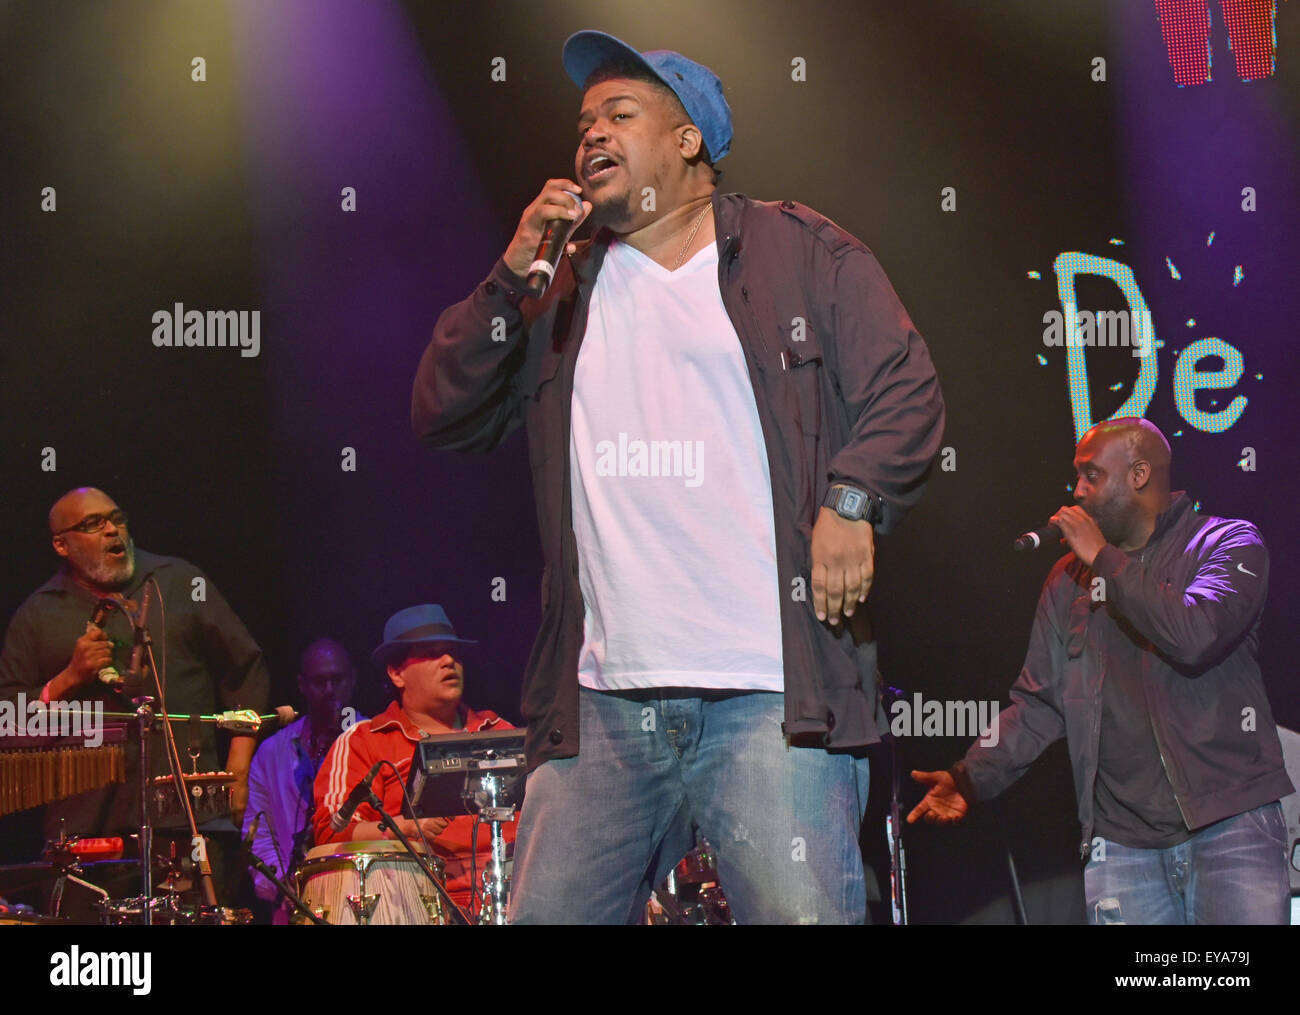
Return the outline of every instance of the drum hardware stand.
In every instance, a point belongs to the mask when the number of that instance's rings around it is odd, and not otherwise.
[[[506,845],[503,833],[503,825],[515,821],[516,807],[512,805],[502,807],[497,804],[503,788],[501,777],[490,771],[479,775],[480,792],[486,799],[486,805],[479,808],[480,818],[490,823],[491,859],[484,869],[482,899],[479,915],[479,924],[505,925],[507,920],[510,886],[510,879],[506,872]]]
[[[51,893],[50,903],[51,907],[50,915],[57,918],[61,907],[62,897],[66,883],[70,882],[90,891],[99,897],[97,904],[101,905],[109,901],[109,893],[104,889],[77,876],[82,870],[75,865],[61,873]]]
[[[149,601],[147,587],[139,611],[134,615],[120,598],[107,599],[119,608],[132,626],[139,654],[133,654],[133,660],[146,655],[158,698],[146,693],[131,698],[136,711],[127,716],[137,721],[140,747],[139,770],[139,801],[141,821],[139,832],[142,897],[141,902],[142,924],[152,925],[152,896],[153,892],[152,857],[153,828],[150,810],[149,790],[151,781],[151,770],[148,738],[156,720],[161,718],[169,769],[191,832],[191,842],[199,851],[198,867],[205,903],[213,908],[218,905],[205,843],[199,835],[185,785],[171,720],[166,711],[164,692],[156,665],[151,634],[145,622]],[[156,700],[162,712],[156,714],[153,707]],[[106,712],[100,718],[111,717]]]
[[[291,889],[276,873],[270,866],[252,851],[251,844],[246,844],[244,851],[252,867],[270,881],[276,888],[293,906],[296,912],[300,913],[316,925],[329,926],[329,923],[306,905],[298,894]]]
[[[181,887],[185,882],[185,878],[182,876],[185,871],[183,860],[176,855],[176,841],[172,840],[169,844],[169,854],[166,859],[166,872],[161,884],[155,883],[155,890],[165,896],[173,898],[180,895],[185,889]]]
[[[183,770],[171,721],[164,721],[162,725],[170,772],[180,799],[191,835],[190,843],[198,850],[197,868],[205,904],[212,907],[219,907],[205,841],[198,832],[193,810],[182,774]],[[142,622],[137,625],[137,636],[148,658],[148,663],[164,718],[167,717],[164,689],[156,666],[151,635],[146,625]],[[142,756],[142,805],[145,822],[149,821],[147,800],[144,796],[149,785],[148,770],[144,765]],[[141,608],[142,614],[147,608],[147,595]]]
[[[171,775],[167,777],[175,786],[190,828],[192,845],[198,834],[191,803],[182,778],[176,777],[181,768],[171,725],[177,722],[212,724],[238,735],[256,734],[264,721],[282,719],[278,714],[259,715],[249,710],[214,714],[192,715],[155,712],[153,708],[155,700],[151,695],[143,695],[132,699],[136,711],[117,711],[89,712],[84,708],[70,712],[79,712],[83,719],[123,720],[136,723],[140,742],[140,776],[138,793],[141,812],[141,825],[138,832],[143,899],[150,899],[153,894],[152,865],[145,860],[152,854],[153,828],[149,804],[150,772],[148,737],[156,723],[161,723],[169,750],[168,757]],[[198,866],[206,905],[217,907],[215,892],[205,848]],[[146,629],[142,637],[148,652],[151,670],[153,666],[152,641]],[[143,923],[152,924],[150,906],[144,906],[142,910]]]
[[[424,738],[420,743],[409,773],[407,790],[413,814],[453,814],[458,809],[478,819],[491,825],[491,853],[482,875],[482,904],[479,911],[479,923],[501,925],[507,923],[510,885],[506,867],[507,849],[502,826],[516,820],[524,785],[523,731],[509,730],[468,731]],[[474,857],[478,855],[475,841]]]
[[[470,918],[453,900],[442,882],[439,880],[423,855],[416,850],[410,840],[397,826],[392,816],[385,811],[379,798],[372,788],[367,801],[380,816],[378,827],[381,834],[386,829],[391,829],[394,835],[416,862],[436,888],[454,921],[467,926],[472,925]],[[359,895],[364,897],[364,873],[358,868],[361,879]]]
[[[152,925],[152,909],[150,902],[153,893],[152,876],[152,827],[149,802],[150,771],[149,739],[154,719],[152,707],[154,699],[146,694],[133,699],[136,710],[140,751],[138,780],[141,821],[138,838],[140,855],[142,902],[142,921],[144,925]]]
[[[990,808],[998,819],[995,823],[999,831],[998,836],[1001,842],[1006,859],[1011,893],[1011,900],[1013,911],[1017,924],[1021,926],[1029,925],[1016,864],[1009,839],[1003,830],[1008,827],[1001,814],[1002,802],[998,800],[990,801]]]
[[[891,769],[891,796],[889,813],[886,819],[886,834],[890,857],[891,912],[892,922],[895,926],[904,926],[908,924],[906,882],[906,862],[902,839],[902,819],[900,803],[900,785],[901,753],[898,738],[889,733],[887,737],[890,747]],[[903,697],[904,691],[884,683],[878,672],[877,677],[882,697],[891,703]]]
[[[1015,861],[1009,845],[1005,848],[1012,891],[1012,899],[1019,924],[1027,927],[1028,922]]]
[[[108,901],[109,893],[101,887],[84,880],[79,876],[84,873],[79,856],[71,851],[71,847],[81,836],[67,837],[64,820],[60,818],[60,830],[59,839],[46,843],[45,852],[59,867],[59,875],[51,891],[50,900],[50,915],[57,918],[60,912],[63,894],[67,882],[71,882],[101,897],[101,901]]]

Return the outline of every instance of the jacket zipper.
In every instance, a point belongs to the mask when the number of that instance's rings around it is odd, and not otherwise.
[[[1144,691],[1146,697],[1151,729],[1156,742],[1163,770],[1174,794],[1176,803],[1185,826],[1190,830],[1191,826],[1188,820],[1176,785],[1170,774],[1155,714],[1147,688],[1148,665],[1144,654],[1142,678]],[[1139,557],[1139,565],[1145,568],[1145,558],[1148,547],[1144,547]]]

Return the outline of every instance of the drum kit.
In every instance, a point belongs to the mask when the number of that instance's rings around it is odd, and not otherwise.
[[[735,921],[721,887],[716,870],[716,856],[706,838],[675,866],[663,883],[653,891],[646,907],[644,923],[653,926],[680,925],[734,925]]]
[[[48,850],[46,861],[0,868],[0,893],[36,888],[49,891],[48,917],[26,907],[0,908],[0,924],[63,924],[85,921],[62,903],[67,884],[77,885],[97,896],[90,911],[96,921],[108,925],[204,925],[245,925],[253,922],[250,910],[206,905],[194,889],[190,871],[174,857],[155,857],[156,891],[153,896],[112,897],[101,885],[121,885],[137,876],[137,859],[90,859],[71,851],[78,844],[71,839]],[[312,917],[300,913],[290,921],[297,925],[314,922],[332,925],[451,925],[449,909],[422,870],[400,843],[387,840],[325,844],[311,849],[290,880]],[[686,855],[651,895],[642,922],[651,926],[694,925],[731,925],[735,923],[718,880],[715,854],[707,841]],[[441,882],[445,872],[443,858],[425,853],[424,858]]]
[[[181,925],[235,925],[252,923],[251,911],[204,904],[195,892],[189,855],[177,857],[176,842],[169,843],[170,856],[154,855],[151,866],[156,887],[153,895],[117,897],[114,893],[139,883],[140,859],[123,856],[128,844],[121,838],[82,839],[65,836],[47,843],[41,861],[0,867],[0,892],[10,897],[38,900],[43,914],[28,904],[0,905],[0,922],[26,924],[71,924],[102,923],[107,925],[154,924]]]
[[[452,922],[437,893],[429,891],[426,877],[399,843],[388,841],[327,844],[311,849],[296,875],[299,895],[315,916],[331,925],[448,925]],[[642,923],[651,926],[736,924],[716,875],[716,856],[707,840],[681,860],[660,886],[651,894]],[[440,878],[444,870],[441,858],[428,857]],[[290,921],[298,925],[308,921],[300,917]]]
[[[136,924],[238,925],[252,922],[250,911],[218,906],[206,852],[207,842],[197,828],[230,814],[231,790],[237,778],[232,772],[197,772],[198,751],[191,743],[191,772],[183,773],[172,725],[189,723],[192,735],[205,723],[240,733],[256,732],[265,721],[286,721],[292,717],[292,709],[266,716],[244,711],[192,716],[155,711],[152,696],[134,697],[135,712],[95,711],[94,719],[135,724],[139,738],[137,797],[141,822],[138,833],[128,840],[119,837],[90,839],[63,834],[47,843],[40,862],[0,867],[0,893],[14,898],[24,893],[43,898],[48,914],[41,914],[42,921],[85,923],[91,918],[109,925]],[[117,735],[110,754],[73,747],[46,737],[8,736],[0,746],[0,777],[23,771],[41,784],[37,793],[10,793],[9,810],[25,809],[121,781],[125,774]],[[161,731],[171,774],[150,778],[151,739]],[[0,899],[0,917],[28,924],[36,914],[30,905],[9,906]],[[132,896],[116,897],[109,889],[120,890],[134,880],[140,889]],[[157,841],[170,855],[160,856],[155,848],[154,830],[174,833]],[[123,858],[129,848],[135,856]]]
[[[121,858],[122,840],[62,840],[48,845],[44,861],[0,868],[0,893],[36,888],[48,892],[48,917],[26,907],[0,908],[0,924],[67,924],[93,919],[106,925],[247,925],[253,921],[249,910],[206,904],[194,886],[194,870],[187,855],[178,859],[173,842],[170,856],[154,857],[155,894],[113,897],[104,886],[122,886],[137,878],[139,860]],[[362,925],[450,925],[454,922],[446,902],[417,862],[398,841],[328,843],[309,850],[286,886],[306,907],[291,919],[291,924]],[[685,856],[651,895],[641,923],[652,926],[735,924],[718,879],[714,849],[705,841]],[[226,773],[210,773],[187,783],[207,795],[213,787],[229,786]],[[95,896],[90,908],[64,905],[64,892],[72,884]],[[445,878],[445,861],[415,846],[440,882]]]
[[[386,814],[385,820],[398,841],[327,843],[309,850],[287,884],[250,853],[250,860],[294,906],[293,924],[354,925],[404,925],[505,924],[511,869],[502,829],[515,819],[524,792],[522,731],[489,731],[425,739],[412,767],[408,791],[416,818],[458,809],[475,813],[490,826],[492,855],[481,874],[480,907],[473,920],[446,893],[444,861],[420,843],[410,843]],[[139,856],[124,858],[128,840],[67,837],[48,842],[41,862],[0,867],[0,896],[30,891],[45,895],[47,915],[24,905],[9,907],[0,900],[0,923],[22,924],[99,922],[108,925],[245,925],[252,922],[251,911],[217,905],[203,839],[196,827],[229,816],[234,773],[193,771],[138,780],[142,824],[133,844]],[[648,925],[727,925],[735,923],[719,883],[713,848],[705,841],[680,861],[651,897],[642,922]],[[147,735],[156,723],[166,731],[174,721],[215,722],[229,730],[232,716],[170,716],[152,711],[150,699],[137,699],[139,722],[143,771],[147,771]],[[255,730],[264,717],[240,713],[236,728]],[[166,742],[174,774],[180,758],[170,732]],[[132,880],[141,888],[136,894],[119,896],[109,890],[128,887]],[[154,830],[174,833],[157,839],[164,855],[155,850]]]

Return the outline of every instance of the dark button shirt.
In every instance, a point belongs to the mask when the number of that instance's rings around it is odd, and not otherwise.
[[[1098,769],[1094,792],[1096,834],[1130,848],[1166,848],[1186,841],[1191,835],[1184,822],[1156,740],[1141,678],[1145,641],[1124,619],[1118,619],[1106,608],[1096,610],[1092,620],[1107,660],[1102,687],[1102,705]]]
[[[163,677],[167,708],[174,714],[205,714],[221,710],[247,708],[266,711],[270,677],[260,648],[209,578],[199,569],[183,560],[149,553],[136,548],[134,576],[121,593],[139,603],[147,580],[156,580],[147,621],[154,643],[154,654]],[[0,700],[15,700],[20,692],[30,700],[38,698],[44,685],[68,665],[77,639],[84,634],[98,597],[73,579],[66,566],[22,604],[11,621],[0,657]],[[78,795],[46,807],[46,833],[58,832],[58,818],[66,819],[66,832],[97,835],[138,827],[138,751],[133,731],[126,745],[127,783]],[[130,624],[120,611],[113,610],[104,627],[114,646],[114,662],[120,673],[127,673],[132,641]],[[102,700],[105,712],[133,712],[130,699],[96,680],[74,690],[71,696],[84,704]],[[220,770],[214,726],[206,723],[198,729],[198,771]],[[186,724],[175,725],[178,752],[186,771],[190,771],[191,732]],[[155,736],[150,744],[152,772],[163,775],[168,770],[161,734]]]

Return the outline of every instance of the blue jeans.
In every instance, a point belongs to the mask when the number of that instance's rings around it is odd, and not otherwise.
[[[768,692],[613,693],[580,689],[580,754],[543,763],[529,777],[516,843],[510,913],[512,923],[626,924],[639,922],[651,891],[692,847],[694,826],[714,847],[720,883],[738,923],[861,923],[866,917],[865,887],[858,838],[868,790],[867,759],[816,748],[788,747],[782,732],[784,695]]]
[[[1091,859],[1085,869],[1085,888],[1090,924],[1288,924],[1290,899],[1286,829],[1280,803],[1273,802],[1202,828],[1180,845],[1162,849],[1136,849],[1104,839],[1105,860]]]

